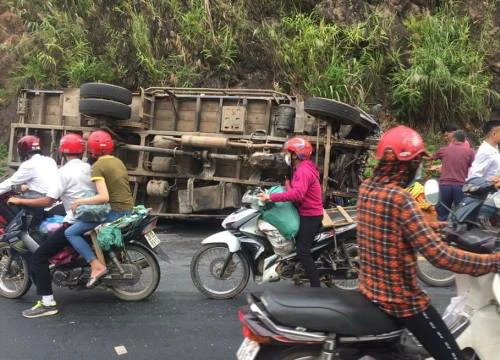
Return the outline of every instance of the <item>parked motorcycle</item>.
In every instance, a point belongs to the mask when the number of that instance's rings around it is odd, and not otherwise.
[[[246,192],[242,199],[243,207],[228,216],[221,224],[225,230],[212,235],[202,241],[202,246],[193,256],[190,267],[192,280],[197,289],[208,298],[219,299],[228,299],[236,296],[244,290],[252,273],[257,283],[277,281],[281,279],[290,279],[299,285],[307,280],[303,266],[298,262],[295,250],[286,255],[277,255],[267,236],[258,228],[261,216],[258,195],[261,191],[259,187]],[[335,228],[322,228],[314,240],[311,251],[313,258],[320,273],[321,281],[328,286],[335,286],[346,289],[352,289],[357,288],[358,281],[357,276],[358,267],[355,223]]]
[[[238,360],[270,359],[283,360],[329,359],[333,360],[360,359],[367,355],[369,359],[407,359],[409,355],[424,358],[424,354],[416,354],[415,349],[402,346],[403,329],[390,317],[358,292],[334,288],[330,289],[303,289],[299,292],[292,289],[265,292],[262,296],[249,295],[247,301],[248,305],[239,310],[239,318],[243,325],[244,340],[237,353]],[[444,318],[460,346],[471,359],[498,360],[498,341],[500,337],[500,274],[492,274],[476,277],[457,273],[457,291],[462,303],[461,309]],[[495,191],[491,183],[481,179],[473,179],[464,186],[467,197],[455,214],[456,221],[451,224],[447,232],[447,241],[463,249],[480,253],[500,252],[500,238],[498,229],[488,229],[477,226],[477,218],[480,210],[489,193]],[[436,182],[426,184],[426,193],[432,203],[437,204],[439,187]]]
[[[168,257],[159,246],[160,241],[154,231],[157,221],[156,217],[148,215],[143,218],[121,228],[124,244],[124,248],[113,248],[103,253],[109,273],[99,280],[98,287],[111,290],[117,298],[128,301],[138,301],[149,297],[156,289],[160,280],[160,269],[157,257],[168,261]],[[29,264],[29,258],[46,236],[30,226],[32,217],[27,209],[21,209],[10,223],[5,227],[5,232],[0,238],[0,296],[13,299],[21,297],[30,289],[32,282]],[[52,281],[56,286],[74,289],[86,289],[86,284],[90,277],[90,266],[69,246],[50,259],[50,270]],[[89,238],[91,231],[84,235]]]

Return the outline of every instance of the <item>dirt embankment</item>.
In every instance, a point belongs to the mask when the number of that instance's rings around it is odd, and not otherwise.
[[[16,106],[12,94],[9,94],[9,89],[11,89],[11,85],[9,82],[9,73],[15,65],[15,55],[7,49],[8,47],[18,42],[24,32],[24,28],[20,19],[13,14],[7,7],[0,5],[0,144],[6,144],[9,137],[9,124],[11,120],[15,115]]]
[[[371,11],[377,9],[388,14],[398,14],[397,18],[401,21],[410,14],[423,13],[430,11],[443,4],[446,0],[324,0],[318,1],[308,0],[302,4],[304,11],[313,10],[327,20],[338,24],[345,23],[351,23],[361,20],[366,10]],[[24,33],[24,28],[20,19],[5,5],[0,5],[0,144],[5,144],[9,135],[8,124],[15,115],[16,106],[12,86],[9,82],[9,74],[16,64],[16,55],[9,49],[9,45],[16,44],[22,37]],[[269,65],[255,61],[251,68],[245,67],[239,68],[235,63],[238,81],[232,85],[236,87],[271,88],[273,83],[273,72]],[[479,0],[465,0],[467,13],[473,19],[473,23],[479,26],[484,22],[484,11],[487,1]],[[500,93],[500,47],[497,43],[493,49],[489,61],[489,66],[494,76],[492,88]],[[201,86],[208,87],[216,87],[225,86],[221,79],[207,77]],[[497,7],[493,17],[494,31],[497,39],[500,32],[500,7]],[[493,118],[500,118],[500,107],[496,107]],[[404,31],[403,26],[394,25],[394,31]]]

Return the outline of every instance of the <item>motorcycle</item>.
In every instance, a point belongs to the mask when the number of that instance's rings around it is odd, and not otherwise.
[[[262,296],[248,295],[247,305],[239,310],[239,318],[243,326],[244,339],[237,353],[238,360],[272,359],[276,360],[321,359],[339,360],[352,359],[407,359],[410,355],[422,359],[426,356],[421,349],[409,346],[404,340],[404,330],[390,317],[357,291],[348,291],[336,288],[324,289],[304,289],[298,292],[291,289],[264,292]],[[462,306],[443,318],[469,359],[498,360],[498,340],[500,336],[500,318],[498,310],[500,305],[500,274],[491,274],[475,277],[457,273],[457,292]],[[500,235],[498,229],[490,229],[478,226],[477,218],[487,196],[495,190],[492,184],[482,179],[473,179],[466,183],[463,190],[467,195],[454,216],[455,220],[447,231],[446,240],[460,248],[479,253],[491,253],[500,251]],[[439,198],[437,182],[428,182],[425,189],[430,203],[436,204]]]
[[[127,301],[138,301],[149,297],[156,289],[160,280],[160,268],[157,256],[163,260],[168,261],[168,256],[160,247],[160,241],[154,231],[158,219],[149,214],[121,228],[124,244],[123,248],[113,247],[108,251],[104,251],[103,255],[109,272],[99,280],[97,287],[111,290],[117,298]],[[31,226],[32,216],[26,208],[22,208],[6,227],[5,232],[0,238],[0,296],[13,299],[22,297],[30,288],[32,283],[29,261],[31,254],[38,248],[40,243],[46,239],[47,235],[39,232],[35,227]],[[86,289],[86,284],[90,277],[90,267],[70,245],[49,259],[52,282],[57,286],[73,289]],[[83,235],[88,239],[99,231],[99,227]]]
[[[262,190],[256,188],[246,192],[242,199],[242,207],[230,215],[222,222],[222,226],[225,230],[212,235],[202,241],[202,246],[193,256],[190,267],[191,277],[196,288],[206,297],[216,299],[228,299],[236,296],[244,290],[252,272],[254,279],[258,284],[286,279],[292,280],[297,284],[302,284],[307,280],[303,266],[298,262],[296,252],[278,255],[265,233],[260,230],[268,224],[262,221],[258,196]],[[322,228],[314,239],[311,252],[316,265],[320,273],[321,281],[328,286],[335,286],[347,289],[357,288],[357,263],[356,224],[352,223],[345,226]]]

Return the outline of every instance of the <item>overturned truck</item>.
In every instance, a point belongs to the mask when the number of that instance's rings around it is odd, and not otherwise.
[[[315,147],[313,158],[320,170],[321,181],[327,205],[346,204],[356,193],[374,136],[378,129],[377,123],[371,116],[359,109],[337,101],[315,97],[300,101],[289,95],[269,90],[227,89],[202,89],[151,87],[132,93],[126,89],[109,84],[89,83],[78,89],[52,90],[22,90],[18,99],[16,119],[12,119],[8,161],[11,168],[20,165],[15,147],[17,140],[24,135],[31,134],[40,136],[44,153],[57,159],[57,143],[66,132],[76,132],[85,135],[99,127],[112,133],[117,143],[117,154],[127,166],[135,200],[152,208],[158,215],[169,218],[190,218],[219,217],[239,206],[242,194],[248,186],[267,186],[282,182],[290,173],[279,151],[288,137],[298,135],[306,137]]]

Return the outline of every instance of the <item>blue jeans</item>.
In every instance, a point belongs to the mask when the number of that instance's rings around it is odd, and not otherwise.
[[[440,184],[440,203],[436,207],[437,212],[439,221],[445,221],[448,219],[449,211],[447,208],[451,209],[453,205],[457,207],[463,199],[464,195],[462,191],[462,185]],[[440,204],[446,205],[444,206]]]
[[[96,257],[91,247],[82,235],[86,232],[93,229],[101,223],[94,222],[85,222],[77,221],[66,229],[64,234],[72,246],[85,260],[88,264],[89,263],[97,258]],[[123,216],[129,215],[132,212],[129,210],[120,212],[111,210],[108,214],[106,222],[110,222],[114,221]]]

